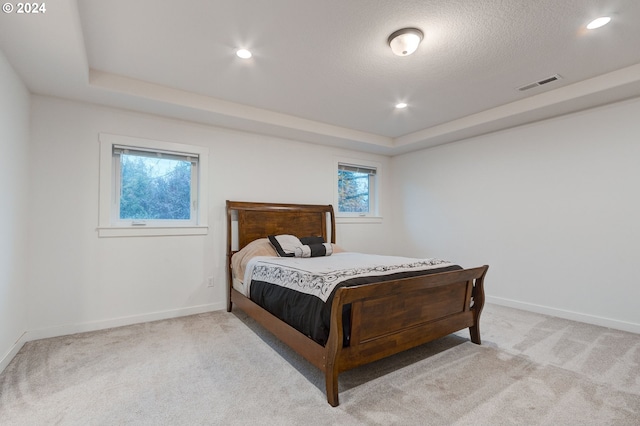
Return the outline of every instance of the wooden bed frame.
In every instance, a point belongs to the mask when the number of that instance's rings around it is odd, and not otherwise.
[[[333,406],[338,406],[338,375],[342,372],[406,350],[466,328],[470,330],[471,342],[481,344],[479,322],[484,302],[483,283],[488,266],[370,284],[338,288],[334,297],[331,312],[330,333],[326,346],[321,345],[274,316],[232,287],[231,257],[236,251],[232,249],[232,219],[238,222],[237,251],[252,241],[269,235],[288,234],[300,236],[324,235],[326,241],[335,242],[335,219],[332,205],[307,205],[260,203],[227,201],[228,279],[229,287],[227,311],[231,312],[234,304],[315,366],[325,373],[327,401]],[[343,348],[343,305],[351,304],[351,332],[350,345]]]

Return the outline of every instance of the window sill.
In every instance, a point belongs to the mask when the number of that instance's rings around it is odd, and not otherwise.
[[[383,222],[383,217],[373,216],[336,216],[335,220],[337,224],[379,224]]]
[[[134,237],[157,236],[179,236],[206,235],[208,232],[208,226],[194,226],[172,227],[146,227],[103,227],[97,228],[99,237]]]

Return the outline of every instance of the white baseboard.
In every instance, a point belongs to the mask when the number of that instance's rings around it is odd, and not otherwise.
[[[0,374],[6,368],[19,351],[24,345],[27,341],[27,334],[25,331],[17,340],[16,342],[9,350],[0,360]]]
[[[571,320],[605,327],[635,333],[640,334],[640,324],[628,322],[602,317],[574,312],[545,306],[527,303],[499,297],[487,296],[486,302],[528,311],[557,317]]]
[[[84,332],[94,331],[123,326],[166,319],[174,318],[202,313],[219,310],[226,309],[226,303],[216,303],[177,309],[130,316],[75,324],[71,324],[32,330],[26,332],[26,341],[30,341],[79,333]]]

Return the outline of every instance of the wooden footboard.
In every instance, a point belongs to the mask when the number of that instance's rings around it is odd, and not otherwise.
[[[338,374],[342,372],[406,350],[466,328],[470,329],[472,341],[480,345],[479,320],[484,303],[483,281],[489,266],[359,286],[341,288],[337,290],[332,307],[330,334],[326,349],[327,362],[324,369],[328,402],[333,406],[338,406]],[[350,345],[343,348],[342,310],[346,304],[351,304],[351,330]]]

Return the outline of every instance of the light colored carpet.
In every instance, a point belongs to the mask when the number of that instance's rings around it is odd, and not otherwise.
[[[511,425],[640,425],[640,335],[593,326],[488,304],[481,319],[483,346],[471,344],[466,330],[396,356],[340,375],[340,406],[334,409],[326,403],[323,378],[319,371],[288,349],[239,311],[233,313],[217,312],[31,342],[27,343],[0,376],[0,425],[211,425],[313,425],[394,425]]]

